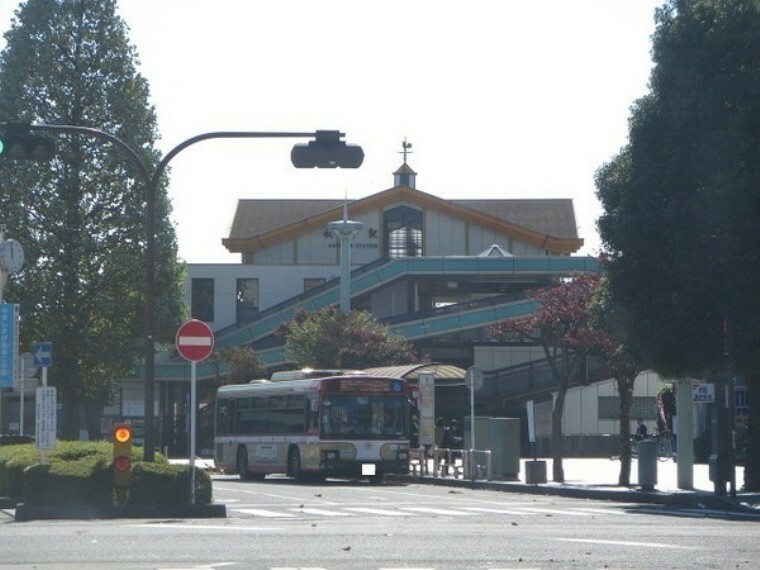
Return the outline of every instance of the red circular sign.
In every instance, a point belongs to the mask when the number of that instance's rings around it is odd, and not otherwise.
[[[175,343],[179,354],[188,361],[195,362],[205,360],[211,354],[214,344],[214,337],[213,332],[207,324],[199,320],[190,320],[181,325],[177,333]]]

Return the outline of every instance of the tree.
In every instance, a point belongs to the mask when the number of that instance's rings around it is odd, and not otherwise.
[[[621,342],[620,326],[617,308],[611,301],[605,278],[601,278],[589,308],[592,316],[591,324],[599,333],[597,338],[598,350],[605,362],[605,366],[614,380],[620,399],[619,435],[620,441],[620,455],[621,463],[618,484],[622,486],[630,486],[630,481],[632,448],[631,441],[631,411],[636,378],[644,369],[637,357]]]
[[[126,375],[142,355],[144,345],[145,245],[143,182],[121,151],[101,141],[78,136],[58,136],[56,160],[43,164],[0,161],[0,210],[10,235],[23,244],[26,260],[24,268],[9,286],[7,298],[21,304],[21,348],[29,350],[34,339],[53,342],[54,357],[50,377],[64,403],[63,434],[67,439],[79,436],[81,406],[89,411],[87,425],[92,435],[99,434],[97,411],[112,398],[116,380]],[[89,126],[108,132],[135,149],[147,165],[158,163],[156,116],[148,101],[148,82],[135,70],[136,51],[128,42],[126,24],[115,14],[115,0],[27,0],[16,12],[11,28],[4,36],[8,43],[0,56],[0,121]],[[185,311],[181,290],[183,271],[176,261],[176,239],[169,217],[170,209],[163,184],[157,195],[157,342],[171,342]]]
[[[336,369],[360,369],[372,367],[398,365],[417,361],[412,344],[402,337],[391,335],[387,327],[376,320],[368,311],[352,311],[344,315],[336,307],[327,307],[313,313],[299,311],[292,320],[284,324],[279,331],[285,338],[287,357],[301,367]]]
[[[760,4],[759,0],[671,0],[656,12],[656,29],[653,39],[653,69],[649,93],[633,105],[629,128],[629,144],[596,174],[597,193],[605,210],[598,223],[602,239],[611,256],[607,269],[611,297],[624,319],[624,341],[648,367],[667,377],[744,376],[753,401],[760,369],[760,302],[755,289],[760,276],[760,234],[755,227],[760,207],[760,146],[757,135],[760,129]],[[760,491],[760,441],[750,437],[744,487]],[[758,424],[760,409],[750,409],[750,434],[760,433]]]
[[[580,366],[591,351],[601,346],[601,334],[590,325],[592,317],[589,307],[601,277],[594,274],[579,274],[554,286],[531,291],[530,296],[540,303],[534,314],[519,319],[503,321],[494,327],[493,332],[497,338],[515,334],[525,342],[534,343],[541,347],[557,386],[557,395],[553,403],[551,440],[553,480],[564,483],[562,418],[567,391]]]
[[[237,384],[247,383],[252,380],[264,378],[267,374],[265,369],[255,351],[247,346],[231,346],[217,349],[211,357],[211,361],[215,366],[217,372],[216,377],[216,385]],[[223,375],[219,372],[218,363],[225,362],[228,366],[228,372]]]

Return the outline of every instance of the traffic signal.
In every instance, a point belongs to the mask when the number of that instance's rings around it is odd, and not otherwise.
[[[56,149],[54,140],[47,137],[34,134],[30,131],[28,125],[11,124],[6,126],[5,130],[0,135],[0,160],[5,159],[12,159],[26,161],[31,161],[44,162],[52,160],[55,155]]]
[[[132,463],[131,458],[131,454],[133,435],[133,431],[131,425],[127,424],[118,424],[114,427],[113,436],[114,447],[113,450],[113,484],[117,491],[117,497],[121,497],[119,502],[121,502],[130,482],[130,475]]]
[[[359,168],[364,160],[364,150],[358,145],[349,145],[340,140],[342,134],[338,131],[316,131],[316,139],[305,144],[296,144],[291,151],[291,160],[293,165],[298,168]]]

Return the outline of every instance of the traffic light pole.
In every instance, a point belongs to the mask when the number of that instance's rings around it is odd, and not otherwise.
[[[292,138],[313,138],[307,145],[296,145],[291,154],[292,163],[299,168],[323,167],[332,168],[337,167],[358,168],[363,160],[363,152],[359,146],[347,145],[339,139],[346,135],[338,131],[286,132],[225,131],[204,133],[190,138],[171,149],[158,164],[152,175],[139,155],[127,144],[115,136],[98,129],[72,125],[40,124],[28,126],[30,131],[83,135],[108,141],[127,154],[139,173],[145,188],[146,214],[145,226],[146,230],[145,346],[145,414],[144,461],[153,461],[156,441],[154,423],[155,377],[155,304],[156,300],[155,279],[155,258],[156,194],[161,178],[169,163],[175,156],[188,147],[200,142],[213,139]],[[0,129],[8,128],[11,123],[0,123]]]

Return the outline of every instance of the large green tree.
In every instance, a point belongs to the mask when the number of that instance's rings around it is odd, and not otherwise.
[[[417,361],[412,344],[402,337],[390,334],[388,327],[379,322],[367,311],[354,311],[344,314],[334,307],[327,307],[315,312],[299,311],[292,320],[284,324],[279,330],[279,334],[284,334],[287,357],[301,367],[307,367],[329,369],[357,369],[413,363]]]
[[[756,293],[760,275],[760,234],[756,227],[760,209],[760,0],[671,0],[656,12],[656,29],[653,39],[653,68],[649,93],[634,103],[630,120],[628,145],[596,174],[597,192],[605,211],[598,222],[602,240],[611,255],[607,270],[610,294],[624,323],[625,344],[649,367],[668,377],[700,377],[738,373],[748,379],[749,392],[757,391],[760,368],[760,299]],[[751,438],[745,485],[760,489],[760,437]],[[754,422],[755,431],[760,435],[760,427]]]
[[[26,262],[22,272],[11,280],[5,299],[21,304],[21,349],[30,350],[32,341],[45,340],[53,342],[53,363],[49,377],[64,405],[64,437],[76,437],[86,410],[97,410],[111,399],[117,379],[127,374],[144,352],[145,258],[145,198],[142,178],[123,152],[109,143],[79,135],[57,135],[57,158],[49,163],[37,164],[0,160],[0,220],[25,249]],[[149,103],[148,81],[136,71],[136,49],[129,43],[126,24],[116,13],[116,0],[26,0],[15,13],[0,60],[0,121],[87,126],[113,134],[135,150],[147,166],[158,163],[156,115]],[[176,242],[164,185],[159,186],[157,200],[157,339],[170,342],[184,312],[181,291],[183,269],[176,262]],[[90,433],[98,434],[97,413],[87,414]]]

